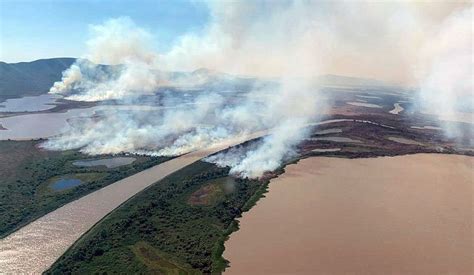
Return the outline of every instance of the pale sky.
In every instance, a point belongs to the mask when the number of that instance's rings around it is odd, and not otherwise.
[[[12,62],[29,61],[44,58],[65,57],[115,56],[123,52],[112,53],[118,38],[123,45],[138,50],[147,49],[143,56],[159,56],[159,68],[163,70],[193,70],[199,68],[206,68],[241,75],[254,75],[267,77],[282,76],[310,76],[322,74],[336,74],[372,78],[397,83],[411,84],[422,78],[439,64],[459,60],[470,60],[472,56],[472,1],[451,1],[369,0],[337,1],[243,0],[239,1],[227,0],[216,1],[210,0],[104,0],[0,0],[0,61]],[[105,51],[94,51],[86,45],[92,39],[97,39],[91,31],[92,26],[108,29],[111,20],[126,18],[129,26],[121,27],[122,33],[101,39]],[[132,37],[142,37],[141,33],[152,38],[137,42]],[[472,62],[468,69],[472,71]]]
[[[136,23],[154,35],[156,42],[156,51],[166,51],[179,36],[187,32],[196,32],[205,25],[209,17],[209,11],[204,3],[197,1],[168,0],[124,1],[113,1],[83,0],[79,1],[65,0],[0,0],[0,61],[11,62],[30,61],[43,58],[58,57],[78,57],[83,53],[84,43],[87,39],[89,25],[96,25],[109,18],[124,16],[130,17]]]

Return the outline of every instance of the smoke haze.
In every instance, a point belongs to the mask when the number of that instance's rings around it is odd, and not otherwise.
[[[51,149],[65,149],[80,148],[83,152],[94,154],[126,152],[159,155],[177,155],[208,146],[228,138],[270,128],[270,134],[251,147],[242,147],[209,157],[208,161],[231,167],[231,173],[245,177],[259,177],[266,171],[274,170],[295,153],[294,148],[308,134],[305,125],[319,119],[327,106],[319,94],[314,81],[315,76],[326,73],[368,77],[419,87],[419,107],[433,109],[442,102],[442,111],[452,111],[461,99],[472,96],[472,3],[362,2],[274,1],[249,1],[235,2],[209,1],[210,21],[205,29],[183,35],[168,52],[156,53],[152,48],[153,34],[135,25],[132,20],[126,17],[111,19],[98,26],[91,26],[91,39],[87,42],[84,56],[63,73],[62,81],[55,83],[49,92],[64,95],[67,99],[85,101],[114,100],[124,108],[108,109],[82,123],[73,126],[70,132],[47,141],[44,146]],[[224,93],[227,87],[217,85],[216,89],[192,92],[212,82],[239,81],[236,77],[218,72],[242,76],[271,77],[272,81],[254,82],[245,93]],[[172,71],[192,71],[200,68],[210,69],[181,74],[165,73]],[[159,107],[146,101],[150,97]],[[114,65],[107,68],[99,64]]]
[[[472,53],[473,49],[473,7],[453,13],[449,16],[423,47],[420,57],[419,78],[419,104],[423,111],[431,113],[436,112],[437,115],[443,119],[474,123],[472,112],[474,112],[473,75],[473,63],[474,61]],[[449,137],[455,137],[466,138],[459,125],[443,122],[441,125]],[[469,119],[462,119],[462,113],[471,113]]]
[[[160,84],[160,80],[155,72],[157,56],[150,47],[152,35],[137,26],[127,16],[108,20],[104,24],[89,26],[92,37],[86,44],[87,51],[83,57],[63,73],[62,81],[55,83],[49,93],[66,95],[66,99],[81,101],[96,101],[122,98],[144,94],[152,94]],[[106,71],[104,67],[98,64],[117,65],[111,70]],[[75,93],[70,95],[71,91]]]

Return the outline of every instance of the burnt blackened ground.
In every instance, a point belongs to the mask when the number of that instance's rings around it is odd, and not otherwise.
[[[336,156],[352,158],[363,157],[390,156],[419,153],[440,153],[474,155],[474,149],[471,144],[471,140],[473,128],[472,124],[456,122],[445,122],[462,131],[461,138],[448,137],[442,129],[416,129],[411,126],[438,126],[442,123],[433,116],[415,112],[411,103],[407,103],[408,96],[404,94],[388,93],[370,93],[365,90],[358,91],[351,90],[350,92],[344,91],[332,92],[334,106],[323,120],[345,119],[350,121],[339,122],[321,125],[313,128],[311,137],[303,141],[298,147],[301,157],[318,156]],[[362,99],[369,103],[379,105],[383,108],[371,108],[359,106],[351,106],[346,103],[358,99]],[[324,140],[314,140],[323,137],[342,137],[354,139],[361,142],[339,142]],[[389,113],[395,103],[399,103],[405,109],[399,114],[393,114]],[[313,149],[330,149],[338,147],[342,150],[335,152],[314,152]],[[388,138],[400,138],[412,141],[414,144],[396,142]],[[338,133],[323,133],[329,129],[340,129]],[[325,92],[329,94],[330,90]]]

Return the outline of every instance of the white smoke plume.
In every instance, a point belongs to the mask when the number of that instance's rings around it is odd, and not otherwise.
[[[267,171],[272,171],[280,167],[285,160],[290,157],[296,155],[294,148],[299,142],[305,138],[308,133],[308,129],[307,124],[315,120],[324,107],[318,99],[318,94],[314,87],[307,85],[308,83],[301,79],[283,79],[279,88],[279,92],[274,99],[269,101],[266,115],[273,116],[277,123],[272,130],[270,135],[265,137],[259,146],[252,148],[248,148],[245,152],[232,150],[212,156],[205,160],[215,163],[221,166],[231,166],[230,173],[244,177],[257,178]]]
[[[294,148],[305,135],[307,130],[304,126],[318,117],[324,110],[313,80],[318,74],[328,73],[368,77],[414,85],[421,78],[422,93],[432,100],[434,94],[447,99],[446,91],[428,92],[439,88],[440,74],[460,81],[440,83],[457,91],[453,84],[465,83],[470,69],[452,74],[442,72],[447,67],[455,67],[453,60],[464,60],[464,53],[453,59],[451,54],[460,55],[457,48],[426,50],[427,44],[447,36],[460,28],[447,26],[462,24],[467,30],[471,24],[459,23],[450,16],[466,8],[471,8],[471,2],[447,3],[389,2],[262,1],[209,1],[211,20],[204,30],[183,35],[168,52],[155,53],[151,46],[152,34],[136,26],[129,18],[112,19],[101,25],[91,27],[93,37],[87,44],[87,54],[63,74],[63,79],[52,87],[51,92],[65,95],[68,99],[90,101],[114,99],[125,105],[141,105],[136,109],[109,109],[63,135],[51,139],[43,145],[48,148],[61,149],[79,148],[90,154],[128,152],[161,155],[177,155],[208,146],[228,138],[270,128],[272,133],[253,147],[214,155],[207,160],[231,167],[232,173],[245,177],[259,177],[266,171],[273,170],[295,153]],[[217,72],[246,76],[271,77],[277,82],[270,85],[253,84],[249,91],[240,94],[234,89],[227,96],[219,83],[237,79]],[[158,98],[159,107],[143,110],[143,97]],[[211,70],[180,74],[166,73],[162,71],[191,71],[203,67]],[[205,90],[209,81],[219,84],[211,90]],[[419,60],[425,51],[425,57],[421,67]],[[170,87],[170,92],[163,93],[164,86]],[[468,40],[472,38],[472,33],[466,33]],[[107,68],[98,64],[115,65]],[[198,86],[205,91],[196,92]]]
[[[444,120],[474,123],[473,111],[474,113],[473,72],[473,7],[454,13],[444,20],[440,28],[428,39],[421,52],[419,68],[418,69],[420,83],[419,90],[419,104],[424,112],[432,113]],[[461,131],[463,127],[454,123],[442,122],[441,124],[445,130],[449,137],[457,137],[464,138],[465,135],[470,135],[470,132]]]
[[[44,146],[51,149],[63,149],[80,148],[83,152],[94,154],[128,152],[161,155],[177,155],[209,146],[222,140],[260,130],[273,129],[268,137],[253,151],[246,152],[240,164],[232,169],[233,173],[247,177],[260,177],[264,172],[277,168],[303,137],[305,124],[316,117],[318,93],[309,77],[317,75],[318,71],[317,56],[306,40],[311,37],[312,29],[307,27],[308,21],[298,28],[288,32],[290,39],[275,37],[282,46],[278,53],[285,51],[286,67],[287,72],[277,85],[260,89],[256,87],[237,101],[229,102],[229,98],[206,91],[201,96],[194,96],[190,104],[186,105],[178,98],[182,95],[177,92],[165,95],[165,99],[160,102],[162,108],[154,111],[108,109],[94,117],[75,125],[71,131],[47,141]],[[66,93],[68,99],[88,101],[93,100],[118,99],[128,104],[137,102],[133,97],[139,95],[154,95],[160,82],[155,81],[160,75],[157,70],[160,64],[144,45],[148,36],[144,31],[138,28],[128,19],[119,18],[107,21],[103,25],[93,27],[95,36],[88,42],[88,53],[83,57],[94,63],[80,61],[64,73],[63,81],[54,85],[65,89],[52,89],[52,92]],[[114,70],[112,76],[97,63],[120,64]],[[80,68],[82,77],[72,80],[70,77],[72,69]],[[265,17],[258,17],[262,22],[249,22],[248,28],[267,23]],[[234,45],[233,52],[243,55],[247,49]],[[230,31],[224,36],[237,42],[236,32]],[[271,39],[260,46],[271,50],[274,39]],[[192,77],[184,77],[180,82],[188,82]],[[272,18],[276,22],[283,19]],[[213,39],[210,33],[207,39]]]
[[[190,70],[201,67],[237,74],[252,75],[263,77],[280,77],[288,75],[288,61],[296,57],[299,67],[296,72],[301,76],[314,76],[313,73],[335,74],[370,78],[411,85],[418,84],[412,69],[417,63],[421,48],[431,38],[433,31],[438,30],[449,15],[471,6],[471,1],[277,1],[243,1],[211,1],[209,5],[211,21],[204,32],[192,33],[183,36],[171,50],[160,55],[162,68],[169,70]]]
[[[55,94],[60,94],[66,91],[68,91],[74,88],[74,85],[82,79],[82,75],[81,70],[79,66],[75,64],[74,64],[69,68],[63,72],[62,80],[54,83],[52,88],[51,86],[50,91],[50,93]]]
[[[156,68],[157,56],[150,46],[152,38],[150,33],[138,27],[127,17],[111,19],[102,24],[89,26],[93,37],[87,42],[87,53],[67,70],[63,74],[62,81],[54,83],[49,93],[66,95],[66,99],[82,101],[98,101],[112,99],[119,99],[129,96],[134,96],[153,93],[161,83],[158,74],[153,70]],[[104,66],[98,64],[116,65],[113,69],[105,70]]]
[[[461,131],[461,126],[442,120],[454,120],[474,123],[473,111],[472,68],[473,34],[472,1],[434,1],[430,2],[412,1],[332,1],[242,1],[238,2],[211,2],[212,23],[208,26],[206,35],[194,34],[185,35],[173,50],[161,56],[164,66],[187,68],[194,65],[241,74],[249,74],[267,77],[281,77],[293,72],[303,77],[318,72],[367,77],[416,87],[415,102],[421,112],[438,113],[442,119],[441,124],[449,137],[462,137],[471,132]],[[296,60],[300,67],[288,69],[291,60]]]
[[[245,178],[258,178],[268,171],[272,171],[280,167],[284,161],[297,155],[297,152],[293,150],[295,146],[300,141],[308,134],[309,128],[306,128],[307,123],[307,119],[302,118],[300,119],[289,119],[284,121],[273,130],[271,135],[267,136],[259,143],[246,147],[237,147],[208,157],[204,160],[214,163],[221,167],[227,166],[231,167],[230,173]]]
[[[200,124],[207,119],[211,122],[214,117],[213,108],[221,104],[219,96],[204,95],[195,99],[194,105],[170,106],[165,106],[153,108],[146,106],[122,106],[125,108],[108,108],[97,114],[99,118],[94,117],[88,118],[74,125],[73,129],[62,135],[48,140],[44,145],[47,148],[60,150],[78,148],[83,152],[93,155],[97,154],[118,153],[122,152],[143,153],[155,155],[178,155],[199,148],[199,145],[208,146],[204,141],[210,141],[214,133],[210,131],[205,132]],[[200,144],[195,143],[199,138],[203,140]],[[187,137],[190,143],[184,142]]]
[[[264,129],[273,129],[254,150],[246,150],[239,165],[232,168],[231,173],[244,177],[260,177],[264,172],[278,168],[287,157],[294,154],[293,149],[304,137],[306,124],[317,115],[317,91],[311,88],[292,86],[281,86],[273,90],[255,90],[236,105],[228,105],[226,99],[221,96],[206,93],[194,99],[191,104],[179,104],[174,97],[168,104],[165,100],[162,106],[155,109],[104,109],[97,117],[88,118],[75,125],[72,130],[62,135],[48,140],[43,146],[47,148],[60,150],[78,148],[83,152],[94,155],[99,154],[127,152],[152,155],[178,155],[213,145],[226,139]],[[258,98],[265,98],[261,101],[255,101],[256,94]],[[304,101],[299,102],[303,96]]]

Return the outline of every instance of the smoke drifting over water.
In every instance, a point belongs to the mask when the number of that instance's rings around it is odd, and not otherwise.
[[[423,47],[421,58],[420,67],[419,106],[426,112],[435,113],[440,117],[456,121],[463,121],[469,123],[474,123],[474,119],[473,115],[474,109],[473,76],[473,7],[454,13],[448,17]],[[451,123],[442,122],[441,124],[449,137],[470,138],[465,136],[466,132],[461,130],[461,126]],[[468,119],[462,119],[462,113],[465,113],[464,117],[471,117]],[[470,131],[466,133],[470,136]],[[466,113],[472,113],[467,116]]]
[[[444,110],[451,110],[456,103],[459,90],[465,91],[459,98],[472,97],[472,24],[472,8],[470,3],[442,3],[424,4],[407,2],[387,3],[362,2],[272,1],[212,2],[208,4],[210,12],[210,22],[204,30],[183,35],[167,53],[155,53],[151,46],[153,39],[152,33],[137,26],[128,18],[111,19],[100,25],[91,27],[92,37],[87,44],[87,53],[65,72],[61,81],[54,84],[49,92],[64,95],[67,99],[85,101],[113,100],[123,106],[104,110],[96,116],[74,124],[70,132],[46,141],[45,147],[58,150],[77,148],[90,154],[129,152],[159,155],[177,155],[208,146],[225,139],[261,130],[271,129],[271,134],[251,147],[232,150],[209,157],[208,161],[230,166],[232,173],[246,177],[259,177],[266,171],[275,169],[287,158],[295,154],[294,148],[306,135],[306,124],[314,121],[326,106],[321,98],[313,81],[315,76],[326,73],[361,76],[420,86],[421,107],[433,109],[442,101]],[[239,78],[217,72],[264,77],[272,77],[272,81]],[[190,71],[205,67],[211,70],[200,70],[190,73],[169,73],[173,71]],[[240,82],[246,83],[244,91],[236,88]]]

